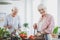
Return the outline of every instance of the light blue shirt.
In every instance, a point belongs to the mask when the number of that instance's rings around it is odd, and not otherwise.
[[[15,31],[13,30],[16,29],[20,28],[20,18],[17,16],[13,17],[10,15],[9,14],[6,18],[4,26],[6,26],[11,25],[12,27],[12,28],[8,30],[11,32]]]

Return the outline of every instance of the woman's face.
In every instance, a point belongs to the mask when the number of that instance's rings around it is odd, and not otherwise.
[[[41,13],[39,14],[43,14],[41,15],[45,14],[45,9],[41,8],[42,9],[38,9],[38,11]]]

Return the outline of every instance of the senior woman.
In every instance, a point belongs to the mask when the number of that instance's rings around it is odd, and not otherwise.
[[[45,34],[46,36],[45,35],[46,40],[50,40],[49,39],[48,35],[51,34],[54,27],[54,20],[52,15],[48,14],[47,15],[46,8],[44,5],[39,5],[38,8],[39,13],[40,11],[41,17],[38,22],[39,23],[35,23],[33,26],[35,30],[36,28],[38,32],[36,33],[40,32],[40,34]],[[37,28],[36,26],[37,24]]]

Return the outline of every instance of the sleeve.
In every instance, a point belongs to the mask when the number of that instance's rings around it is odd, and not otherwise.
[[[41,32],[45,31],[47,29],[47,25],[48,26],[50,21],[48,20],[51,18],[47,18],[43,25],[42,24]]]
[[[48,28],[44,30],[46,33],[51,33],[53,29],[55,24],[54,23],[54,19],[55,18],[51,17],[49,23]]]
[[[21,28],[20,19],[18,16],[18,28]]]

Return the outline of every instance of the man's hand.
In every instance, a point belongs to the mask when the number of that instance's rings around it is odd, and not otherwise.
[[[19,31],[21,31],[21,28],[18,28]]]
[[[10,29],[13,27],[10,25],[8,25],[7,28]]]

